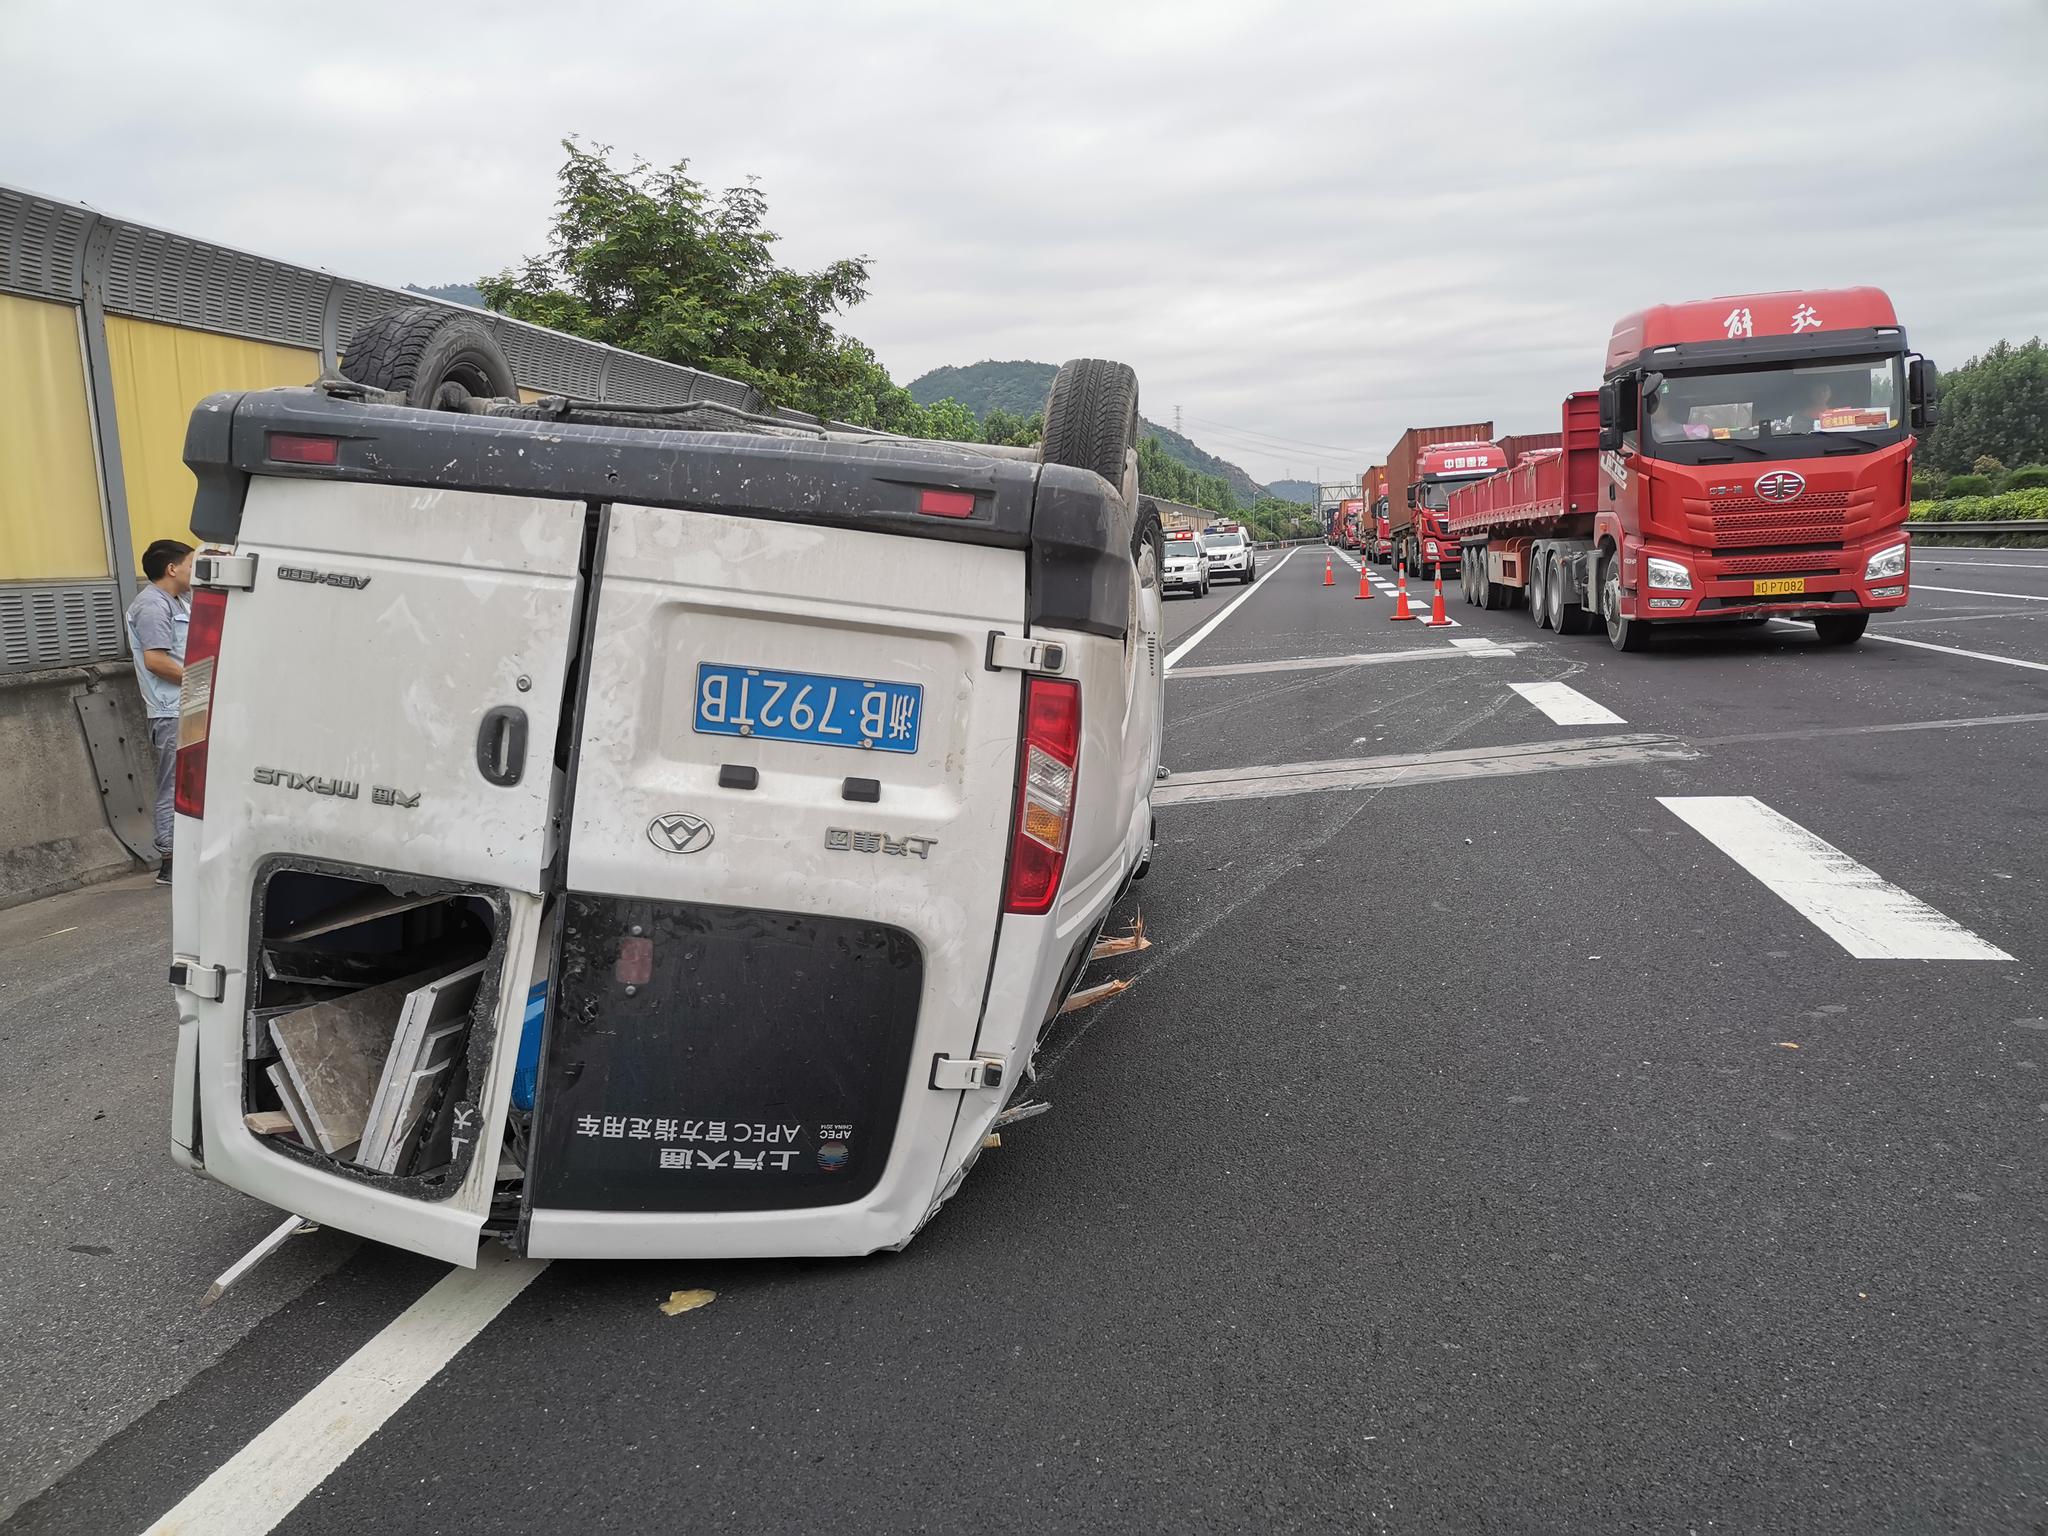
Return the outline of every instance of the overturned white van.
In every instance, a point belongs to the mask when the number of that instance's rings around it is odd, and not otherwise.
[[[173,979],[181,1017],[171,1140],[180,1162],[300,1217],[466,1265],[487,1236],[539,1257],[854,1255],[905,1243],[951,1192],[1026,1084],[1037,1042],[1077,982],[1112,903],[1150,861],[1160,721],[1159,532],[1135,495],[1136,382],[1121,364],[1070,363],[1053,391],[1044,452],[925,443],[704,406],[637,412],[567,399],[519,405],[477,350],[489,335],[460,315],[406,310],[348,348],[356,381],[209,397],[189,428],[200,558],[179,747]]]

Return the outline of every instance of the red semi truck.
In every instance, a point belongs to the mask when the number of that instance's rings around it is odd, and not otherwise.
[[[1622,319],[1613,329],[1602,388],[1565,399],[1561,451],[1528,453],[1513,469],[1451,495],[1448,518],[1468,602],[1489,608],[1525,603],[1538,624],[1569,634],[1603,626],[1616,649],[1634,651],[1647,644],[1653,624],[1707,621],[1761,623],[1774,616],[1811,620],[1822,643],[1851,644],[1863,634],[1871,614],[1904,606],[1909,586],[1908,516],[1913,435],[1934,425],[1937,376],[1933,363],[1911,352],[1888,297],[1873,287],[1748,295],[1650,308]]]
[[[1386,465],[1389,500],[1389,537],[1395,559],[1413,576],[1434,575],[1439,567],[1454,566],[1459,551],[1442,520],[1449,493],[1457,486],[1505,468],[1505,456],[1490,440],[1491,421],[1464,425],[1407,429],[1390,452]]]
[[[1360,526],[1364,504],[1360,499],[1354,498],[1341,501],[1333,515],[1327,541],[1341,548],[1352,549],[1360,546]]]
[[[1386,465],[1375,465],[1367,470],[1361,480],[1365,505],[1363,520],[1365,535],[1363,549],[1368,559],[1383,565],[1389,565],[1393,562],[1388,500],[1388,481]]]

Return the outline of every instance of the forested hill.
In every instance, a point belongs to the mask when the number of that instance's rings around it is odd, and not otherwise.
[[[980,362],[972,365],[941,367],[918,377],[906,386],[913,399],[923,406],[950,397],[982,419],[993,409],[1027,417],[1041,411],[1058,370],[1055,365],[1025,360]],[[1247,503],[1255,501],[1262,489],[1243,468],[1205,452],[1187,437],[1142,419],[1142,435],[1156,439],[1169,458],[1198,472],[1226,479],[1234,494]]]

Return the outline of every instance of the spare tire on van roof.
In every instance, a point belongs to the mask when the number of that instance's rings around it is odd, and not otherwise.
[[[1076,359],[1064,363],[1053,382],[1045,412],[1041,451],[1043,462],[1091,470],[1123,491],[1128,459],[1137,442],[1138,385],[1134,370],[1126,364],[1102,359]]]
[[[342,375],[367,387],[404,394],[407,405],[459,411],[470,398],[518,398],[509,360],[485,323],[473,315],[434,305],[412,305],[393,310],[364,324],[346,344],[341,361]]]

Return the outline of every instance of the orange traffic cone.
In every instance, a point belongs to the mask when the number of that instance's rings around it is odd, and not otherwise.
[[[1405,584],[1405,566],[1397,565],[1397,584],[1396,609],[1389,615],[1391,621],[1412,620],[1417,617],[1411,610]]]
[[[1333,557],[1326,553],[1326,568],[1324,586],[1335,586],[1333,568]]]
[[[1356,595],[1358,599],[1369,599],[1375,596],[1368,580],[1365,566],[1362,562],[1359,569],[1359,588]]]
[[[1441,566],[1436,571],[1432,604],[1430,616],[1426,622],[1426,627],[1451,627],[1452,622],[1447,615],[1443,593]]]

